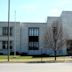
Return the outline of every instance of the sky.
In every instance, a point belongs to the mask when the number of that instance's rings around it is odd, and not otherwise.
[[[25,22],[46,22],[47,21],[47,17],[50,16],[60,16],[62,11],[72,11],[72,0],[10,0],[10,21],[15,21],[15,17],[16,17],[16,21]],[[0,21],[7,21],[8,19],[8,0],[0,0]],[[16,15],[15,13],[16,10]]]

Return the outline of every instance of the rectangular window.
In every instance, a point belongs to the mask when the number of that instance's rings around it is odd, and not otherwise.
[[[39,40],[39,36],[29,36],[29,42],[38,42]]]
[[[38,50],[39,44],[38,42],[29,42],[29,50]]]
[[[34,27],[31,27],[33,28],[29,27],[29,33],[28,31],[30,37],[31,36],[39,36],[39,28],[37,27],[38,28]]]
[[[0,36],[2,36],[2,28],[0,28]]]
[[[2,49],[8,49],[8,41],[2,41]],[[13,41],[10,41],[10,49],[14,48],[13,47]]]
[[[13,27],[10,27],[10,36],[14,35],[12,34],[13,32]]]
[[[0,41],[0,49],[2,49],[2,41]]]
[[[28,32],[29,37],[28,35],[29,46],[29,50],[38,50],[39,48],[39,28],[37,27],[29,27]]]
[[[2,35],[4,36],[8,36],[8,27],[3,27],[2,30]],[[10,34],[9,32],[10,36],[12,36],[12,33],[13,29],[14,28],[10,27]]]

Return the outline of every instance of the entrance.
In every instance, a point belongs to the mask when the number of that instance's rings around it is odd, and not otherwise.
[[[67,40],[67,51],[68,55],[72,55],[72,40]]]

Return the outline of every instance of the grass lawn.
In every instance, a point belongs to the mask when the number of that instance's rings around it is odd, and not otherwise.
[[[31,56],[15,56],[12,55],[10,56],[9,57],[11,59],[17,58],[15,59],[28,59],[29,57],[29,59],[33,57]],[[9,56],[4,55],[2,55],[1,54],[0,59],[7,59],[8,57]]]
[[[31,62],[42,61],[40,60],[45,61],[55,61],[54,58],[55,57],[42,57],[34,58],[31,56],[15,56],[15,58],[12,54],[10,57],[9,55],[10,61],[11,62]],[[67,61],[72,61],[72,58],[67,56],[68,57],[57,57],[57,60],[56,61],[64,62]],[[1,55],[3,56],[0,56],[0,62],[4,62],[8,60],[7,58],[9,57],[5,55]]]

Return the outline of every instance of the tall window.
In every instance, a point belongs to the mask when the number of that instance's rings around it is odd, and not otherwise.
[[[29,50],[38,50],[39,48],[39,28],[37,27],[29,27],[28,32],[29,38],[28,36],[29,40]]]
[[[7,49],[8,47],[8,41],[2,41],[2,49]],[[14,48],[13,47],[13,41],[10,41],[10,49]]]
[[[39,28],[38,27],[36,28],[32,27],[32,29],[30,26],[29,31],[29,36],[39,36]]]
[[[0,36],[2,36],[2,28],[0,26]]]
[[[2,49],[2,41],[0,41],[0,49]]]
[[[4,27],[3,26],[2,31],[3,36],[8,36],[8,27]],[[10,34],[9,32],[10,36],[12,36],[12,33],[13,29],[14,28],[10,27]]]
[[[67,40],[67,51],[68,55],[72,55],[72,40]]]

